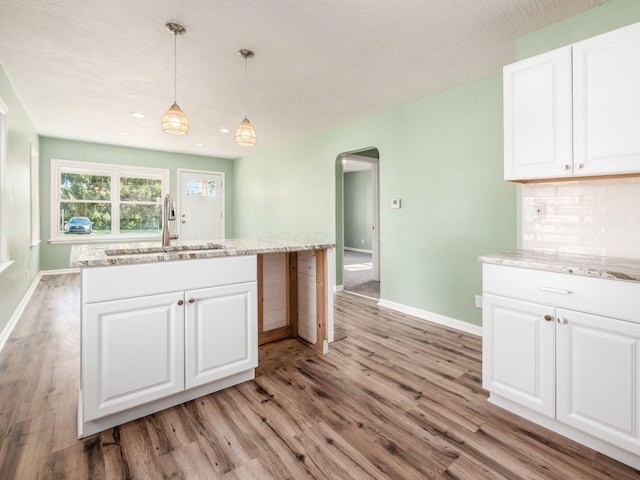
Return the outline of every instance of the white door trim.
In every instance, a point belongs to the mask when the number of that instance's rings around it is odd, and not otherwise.
[[[222,196],[221,200],[222,212],[222,238],[226,238],[226,183],[225,172],[217,171],[212,171],[196,169],[191,169],[177,168],[177,180],[176,178],[177,185],[176,190],[177,194],[176,203],[178,212],[177,219],[181,218],[182,212],[181,200],[182,198],[182,190],[181,173],[193,173],[211,175],[220,175],[222,179],[221,192]]]

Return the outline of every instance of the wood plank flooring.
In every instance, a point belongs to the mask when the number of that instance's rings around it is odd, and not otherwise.
[[[261,479],[573,479],[640,479],[639,472],[489,404],[481,387],[481,339],[378,307],[372,301],[341,292],[335,299],[337,335],[346,337],[332,344],[328,355],[321,356],[303,346],[286,343],[271,345],[261,352],[263,360],[257,379],[77,441],[76,414],[79,377],[79,275],[44,276],[24,314],[0,356],[0,479]],[[284,356],[278,360],[278,347]]]

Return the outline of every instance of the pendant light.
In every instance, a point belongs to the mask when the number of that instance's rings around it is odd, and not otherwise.
[[[163,116],[162,121],[162,128],[165,133],[176,135],[184,135],[188,133],[188,120],[178,105],[176,100],[177,80],[177,53],[176,49],[177,37],[178,34],[184,34],[186,31],[184,27],[175,23],[167,23],[166,26],[167,30],[174,34],[174,102]]]
[[[238,127],[236,133],[236,144],[243,146],[255,146],[256,142],[256,137],[255,132],[246,114],[247,110],[247,59],[254,57],[254,52],[246,49],[240,49],[237,53],[245,59],[245,103],[244,107],[245,111],[245,116],[244,118]]]

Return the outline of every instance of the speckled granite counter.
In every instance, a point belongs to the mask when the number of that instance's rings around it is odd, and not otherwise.
[[[157,242],[141,242],[119,243],[75,245],[71,249],[70,262],[70,267],[90,267],[144,263],[229,256],[312,250],[321,250],[334,247],[333,243],[307,243],[284,240],[258,239],[226,239],[213,242],[173,242],[169,247],[163,247]]]
[[[566,254],[543,253],[532,250],[515,250],[480,256],[479,261],[485,263],[547,271],[551,272],[572,274],[599,278],[612,279],[640,282],[640,259],[613,257],[606,257]]]

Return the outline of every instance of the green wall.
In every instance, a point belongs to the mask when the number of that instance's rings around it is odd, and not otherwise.
[[[233,160],[174,153],[115,146],[43,137],[40,140],[40,174],[41,186],[40,190],[41,232],[42,239],[40,269],[46,270],[68,269],[71,244],[49,244],[50,228],[50,189],[51,159],[58,159],[138,166],[170,169],[171,183],[171,193],[175,199],[177,195],[177,168],[225,172],[225,231],[227,237],[233,237],[234,188],[233,173]]]
[[[30,144],[37,148],[38,144],[38,135],[18,96],[12,86],[2,65],[0,65],[0,97],[8,107],[7,120],[8,125],[7,148],[8,198],[8,242],[9,258],[15,262],[0,274],[0,331],[6,326],[20,302],[39,272],[39,262],[40,246],[30,247]]]
[[[521,59],[558,48],[640,21],[640,0],[612,0],[606,3],[563,21],[561,21],[522,37],[516,42],[517,58]]]
[[[337,187],[336,160],[340,154],[371,147],[378,148],[380,156],[380,200],[381,298],[476,324],[481,324],[481,312],[474,307],[474,295],[481,292],[481,270],[477,255],[515,247],[516,237],[515,186],[503,181],[502,126],[502,76],[496,75],[386,112],[346,124],[288,145],[257,153],[235,161],[235,234],[241,237],[259,236],[336,241]],[[390,208],[391,198],[402,198],[402,208],[396,211]]]
[[[346,172],[344,175],[344,239],[345,247],[367,250],[371,250],[372,246],[372,170],[364,170],[366,171]]]

